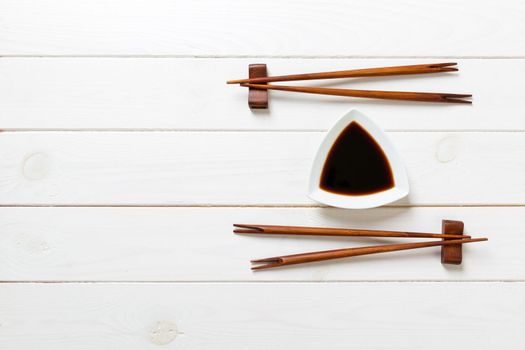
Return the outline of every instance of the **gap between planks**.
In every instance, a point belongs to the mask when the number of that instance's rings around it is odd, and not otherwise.
[[[47,132],[61,132],[68,133],[72,132],[95,133],[105,133],[103,132],[116,133],[145,132],[186,133],[219,133],[221,132],[234,133],[312,133],[328,132],[328,129],[198,129],[190,128],[186,129],[168,128],[107,128],[95,129],[97,128],[85,129],[49,128],[38,128],[34,129],[26,128],[6,128],[0,130],[3,133]],[[488,130],[480,129],[395,129],[383,129],[384,132],[407,133],[494,133],[524,133],[525,129],[516,129],[512,130],[504,129],[490,129]]]
[[[0,284],[290,284],[345,284],[368,283],[372,284],[377,283],[411,283],[424,284],[461,283],[525,283],[525,280],[520,279],[514,280],[509,279],[493,280],[485,280],[481,279],[473,280],[456,280],[452,279],[446,280],[384,280],[378,279],[376,280],[321,280],[319,281],[309,280],[223,280],[219,281],[215,280],[201,280],[197,281],[187,280],[168,281],[164,280],[153,281],[135,280],[109,280],[105,281],[99,280],[69,281],[65,280],[45,281],[17,280],[19,281],[0,280]]]
[[[245,205],[231,204],[195,204],[189,205],[183,204],[179,205],[175,204],[146,204],[144,205],[136,204],[59,204],[55,205],[51,204],[40,204],[0,204],[0,208],[278,208],[299,208],[334,208],[326,205],[308,204],[301,205],[299,204],[281,205],[267,204],[249,204]],[[416,204],[406,205],[402,204],[396,205],[385,205],[380,208],[481,208],[490,207],[498,208],[525,207],[525,204],[490,204],[484,203],[482,204],[471,204],[461,205],[445,204],[441,205],[437,204]]]
[[[408,59],[481,59],[492,60],[503,59],[514,60],[525,59],[525,55],[508,56],[506,55],[458,55],[451,56],[429,55],[339,55],[252,55],[248,54],[244,55],[186,55],[182,54],[164,55],[107,55],[101,54],[79,55],[32,55],[2,54],[0,58],[65,58],[114,58],[147,59],[151,58],[156,59],[160,59],[164,58],[169,59],[177,58],[194,59],[253,59],[319,59]]]

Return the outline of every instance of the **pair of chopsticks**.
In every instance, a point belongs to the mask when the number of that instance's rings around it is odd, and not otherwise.
[[[306,253],[273,257],[262,259],[252,260],[251,263],[257,265],[252,267],[252,270],[259,270],[304,263],[372,254],[429,247],[461,244],[485,241],[489,240],[486,238],[472,238],[468,235],[424,233],[399,231],[366,230],[352,229],[287,226],[255,225],[238,224],[234,224],[234,233],[241,234],[274,234],[297,235],[334,236],[365,237],[390,237],[413,238],[431,238],[448,239],[440,241],[429,241],[413,243],[394,244],[359,247]]]
[[[286,75],[234,80],[227,81],[228,84],[240,84],[240,86],[257,89],[276,90],[316,94],[381,99],[419,101],[426,102],[461,103],[473,103],[469,100],[465,100],[465,98],[471,98],[472,94],[436,93],[364,90],[329,88],[297,86],[274,85],[266,84],[272,82],[324,79],[345,78],[386,76],[449,72],[458,71],[457,63],[438,63],[434,64],[428,64],[401,66],[374,68],[349,70],[326,72]]]

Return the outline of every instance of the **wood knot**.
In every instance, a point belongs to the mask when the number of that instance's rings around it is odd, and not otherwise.
[[[435,156],[438,161],[442,163],[446,163],[454,160],[457,156],[459,149],[459,140],[457,136],[448,136],[439,141],[439,143],[437,144]]]
[[[29,180],[40,180],[44,178],[48,173],[50,169],[50,160],[48,156],[44,154],[40,153],[33,153],[25,158],[23,163],[22,170],[24,177]]]
[[[36,255],[34,256],[44,255],[49,253],[51,248],[48,243],[44,240],[37,237],[34,237],[28,234],[22,234],[17,237],[16,242],[16,246],[20,248],[24,251],[30,255]]]
[[[178,331],[175,323],[168,321],[158,321],[154,326],[150,333],[150,338],[153,343],[159,345],[165,345],[171,343],[181,332]]]

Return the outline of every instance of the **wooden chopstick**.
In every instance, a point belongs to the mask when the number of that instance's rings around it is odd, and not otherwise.
[[[418,238],[460,239],[466,238],[470,238],[472,237],[467,235],[423,233],[416,232],[396,231],[371,230],[357,229],[335,228],[308,227],[296,226],[259,225],[245,224],[233,224],[238,229],[234,229],[234,233],[245,234],[276,234],[299,235],[333,236],[375,237],[395,237]]]
[[[298,264],[342,258],[364,255],[380,253],[429,247],[469,243],[487,241],[487,238],[477,238],[473,239],[460,239],[456,240],[440,241],[413,243],[398,244],[371,246],[332,250],[281,256],[250,261],[254,264],[261,264],[252,267],[252,270],[259,270],[273,268],[282,266]]]
[[[400,66],[374,68],[360,69],[337,71],[314,73],[299,74],[275,76],[247,79],[240,79],[227,81],[228,84],[247,83],[264,83],[282,81],[311,80],[318,79],[344,78],[359,77],[387,76],[394,75],[422,74],[427,73],[433,73],[457,71],[458,67],[450,67],[458,64],[451,62],[449,63],[443,63],[427,64]]]
[[[471,104],[473,101],[461,99],[472,97],[471,94],[432,93],[424,92],[409,92],[389,91],[367,90],[342,89],[334,88],[311,87],[301,86],[267,85],[261,84],[240,84],[241,86],[250,88],[296,92],[316,94],[353,97],[364,98],[387,99],[392,100],[403,100],[427,102],[456,103],[464,103]]]

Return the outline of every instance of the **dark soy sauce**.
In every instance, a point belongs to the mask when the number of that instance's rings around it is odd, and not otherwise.
[[[392,170],[388,160],[384,152],[380,146],[370,134],[360,125],[354,121],[347,126],[338,137],[329,152],[321,174],[320,187],[324,190],[338,194],[351,195],[364,195],[371,194],[387,190],[394,187],[394,182]]]

